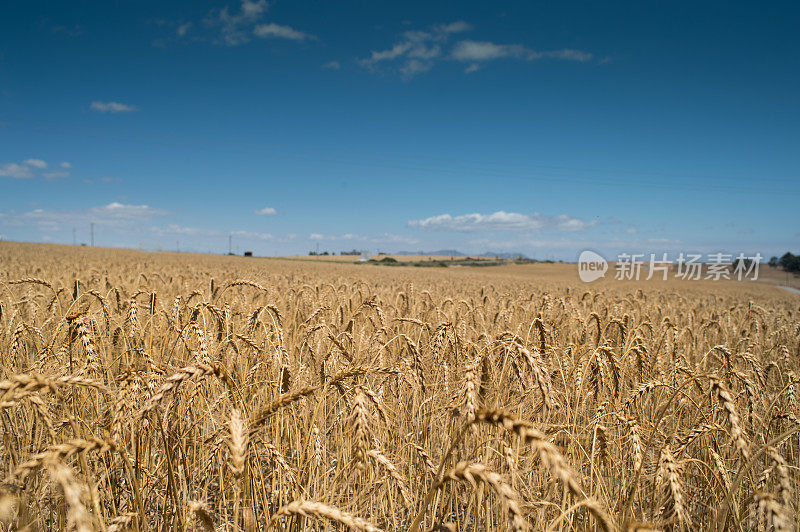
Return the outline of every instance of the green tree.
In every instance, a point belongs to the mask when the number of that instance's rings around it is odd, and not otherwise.
[[[790,252],[786,252],[778,261],[778,264],[785,270],[789,272],[800,272],[800,255],[794,255]]]

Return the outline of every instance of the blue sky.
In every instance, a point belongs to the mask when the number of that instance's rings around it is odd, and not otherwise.
[[[347,2],[219,1],[5,2],[0,7],[0,234],[4,239],[64,243],[88,242],[90,222],[98,245],[225,252],[232,233],[234,248],[271,256],[320,249],[509,251],[572,260],[586,247],[608,255],[624,252],[720,251],[774,254],[800,249],[800,149],[800,40],[796,35],[800,12],[798,3],[689,2]]]

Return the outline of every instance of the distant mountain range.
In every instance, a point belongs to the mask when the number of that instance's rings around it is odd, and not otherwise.
[[[456,250],[439,250],[435,251],[427,251],[429,252],[421,251],[401,251],[391,254],[402,255],[431,255],[454,256],[466,256],[466,255]]]
[[[399,255],[428,255],[451,256],[465,257],[468,256],[474,257],[499,258],[508,259],[520,257],[524,259],[528,259],[524,254],[515,252],[487,252],[480,254],[466,254],[457,250],[438,250],[434,251],[400,251],[393,254]]]

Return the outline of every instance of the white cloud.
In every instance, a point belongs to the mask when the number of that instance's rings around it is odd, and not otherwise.
[[[469,31],[473,29],[472,25],[464,21],[456,21],[451,23],[438,26],[437,29],[441,32],[446,34],[450,34],[464,32]]]
[[[103,113],[122,113],[135,111],[137,108],[133,106],[117,102],[109,102],[93,101],[91,104],[91,109]]]
[[[263,18],[267,11],[269,6],[266,0],[242,0],[241,6],[238,11],[231,12],[227,6],[219,11],[212,11],[206,21],[207,25],[219,27],[220,35],[216,42],[229,46],[237,46],[250,42],[252,37],[263,38],[278,38],[299,41],[315,39],[316,37],[300,30],[284,25],[277,24],[273,22],[265,22]]]
[[[470,73],[477,71],[481,67],[479,63],[502,58],[514,58],[527,61],[543,59],[553,59],[586,62],[593,58],[592,54],[578,50],[568,49],[545,51],[537,51],[518,44],[499,44],[485,41],[463,40],[455,43],[447,53],[443,51],[452,35],[472,30],[472,26],[464,21],[458,21],[453,23],[436,25],[427,31],[412,30],[404,32],[401,39],[388,49],[372,51],[369,57],[358,60],[359,64],[374,71],[383,66],[399,73],[406,79],[431,69],[436,63],[447,59],[471,63],[463,72]]]
[[[193,227],[182,226],[177,224],[173,223],[161,226],[155,226],[150,228],[151,231],[158,236],[176,235],[183,236],[193,236],[216,237],[223,236],[222,231],[213,230],[209,230]]]
[[[416,59],[408,59],[399,69],[404,78],[410,78],[416,75],[427,71],[431,69],[433,65],[431,62],[427,62]]]
[[[259,0],[255,2],[248,0],[243,0],[241,7],[239,12],[231,15],[227,6],[222,9],[216,16],[210,18],[211,24],[217,24],[221,26],[221,39],[223,43],[229,46],[236,46],[250,41],[250,27],[257,22],[266,11],[268,7],[266,0]]]
[[[237,237],[247,239],[255,239],[269,241],[273,241],[277,239],[271,234],[267,233],[254,232],[241,230],[238,230],[231,233],[234,237]]]
[[[101,182],[106,183],[119,183],[123,181],[122,178],[105,176],[106,177],[101,177]]]
[[[599,224],[599,222],[595,221],[590,221],[588,222],[578,218],[573,218],[563,214],[555,218],[555,222],[556,228],[562,231],[579,231]]]
[[[336,70],[340,70],[341,66],[339,62],[334,60],[335,61],[330,61],[324,64],[323,65],[322,67],[326,69]]]
[[[146,205],[136,205],[122,204],[118,202],[113,202],[107,205],[89,209],[89,214],[97,215],[102,218],[115,219],[149,219],[158,216],[162,216],[169,213],[164,210],[152,208]]]
[[[502,58],[515,58],[530,61],[541,59],[555,59],[582,62],[592,60],[592,54],[578,50],[566,49],[540,52],[517,44],[508,45],[482,41],[463,40],[455,44],[451,54],[452,58],[458,61],[474,63]]]
[[[539,57],[581,62],[591,61],[594,56],[592,53],[571,49],[562,49],[548,52],[541,52]]]
[[[264,38],[281,38],[300,41],[314,37],[306,33],[292,28],[288,26],[284,26],[273,23],[256,25],[253,32],[257,37]]]
[[[503,57],[506,57],[514,52],[510,46],[504,45],[500,45],[489,42],[462,41],[456,44],[452,52],[452,57],[457,60],[464,61],[481,61]],[[521,49],[523,47],[516,47]]]
[[[396,43],[390,48],[380,51],[372,51],[370,57],[357,61],[363,66],[370,69],[376,69],[382,64],[387,64],[408,79],[419,73],[426,71],[433,67],[435,60],[443,56],[442,46],[453,34],[473,29],[470,25],[463,21],[457,21],[452,23],[435,26],[428,31],[411,30],[403,33],[400,41]]]
[[[19,179],[25,179],[34,177],[30,167],[24,164],[11,163],[8,163],[0,165],[0,176],[9,177]]]
[[[328,241],[338,241],[351,242],[355,241],[367,243],[384,244],[398,243],[409,244],[415,244],[419,243],[419,239],[410,236],[385,233],[374,236],[366,236],[350,233],[346,233],[338,235],[326,235],[318,233],[313,233],[309,235],[309,240]]]
[[[499,211],[491,214],[481,214],[477,213],[455,216],[448,214],[443,214],[420,220],[413,220],[408,222],[408,226],[429,230],[445,231],[468,232],[491,230],[539,230],[545,225],[537,214],[532,216],[516,213],[508,213],[504,211]]]
[[[362,64],[366,66],[372,66],[381,61],[394,59],[401,56],[409,50],[411,46],[411,42],[396,43],[392,48],[382,51],[372,51],[370,58],[361,61]]]
[[[265,208],[255,210],[253,214],[264,216],[272,216],[277,214],[277,210],[271,207],[263,207]]]
[[[185,226],[172,223],[167,225],[155,226],[149,228],[150,231],[157,236],[173,236],[207,238],[226,238],[230,235],[234,237],[235,241],[250,241],[257,240],[282,243],[288,242],[294,239],[297,235],[289,235],[285,237],[277,237],[269,233],[265,233],[242,230],[224,231]]]
[[[77,25],[71,26],[58,25],[52,27],[51,30],[53,34],[62,35],[69,37],[78,37],[84,33],[84,29],[81,25],[75,24]]]
[[[167,215],[168,211],[154,208],[144,205],[133,205],[114,202],[105,205],[85,209],[65,210],[37,209],[20,214],[10,213],[3,217],[8,224],[18,226],[32,224],[43,230],[58,230],[68,226],[93,223],[104,226],[130,227],[132,223],[150,220],[157,217]]]
[[[448,214],[443,214],[420,220],[412,220],[408,222],[408,226],[432,231],[457,232],[500,231],[536,231],[548,229],[553,229],[561,231],[577,231],[599,224],[595,221],[587,222],[583,220],[565,215],[551,217],[536,213],[530,215],[498,211],[491,214],[483,214],[477,213],[455,216]]]
[[[228,232],[218,230],[184,226],[173,223],[161,226],[155,226],[149,229],[157,236],[172,236],[191,237],[214,238],[226,238],[230,235],[239,240],[258,240],[274,242],[286,242],[294,237],[280,238],[268,233],[255,232],[243,230],[236,230]]]
[[[23,160],[23,164],[40,169],[44,169],[49,165],[44,160],[31,158],[24,161]]]
[[[342,241],[365,240],[367,239],[362,236],[355,234],[351,233],[347,233],[340,235],[325,235],[317,233],[313,233],[308,236],[310,240]]]
[[[257,18],[267,10],[268,4],[265,0],[259,0],[255,1],[249,0],[242,0],[242,8],[241,6],[242,14],[247,18]]]
[[[9,163],[0,165],[0,176],[10,177],[20,179],[35,178],[35,170],[42,170],[48,167],[48,163],[42,159],[30,158],[25,160],[21,164],[15,163]],[[68,177],[70,174],[68,170],[72,165],[67,162],[63,162],[58,165],[62,170],[47,172],[40,174],[47,180],[53,180]]]
[[[139,219],[144,220],[168,214],[168,211],[163,210],[150,207],[146,205],[136,205],[124,204],[117,202],[113,202],[107,205],[88,209],[88,215],[97,217],[102,220],[134,220]]]

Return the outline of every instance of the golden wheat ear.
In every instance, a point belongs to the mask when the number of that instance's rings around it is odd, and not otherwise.
[[[332,506],[317,502],[302,500],[295,500],[279,509],[273,516],[270,522],[270,526],[274,524],[282,517],[295,515],[330,521],[343,525],[352,530],[363,532],[382,532],[382,530],[365,520],[350,514]]]

